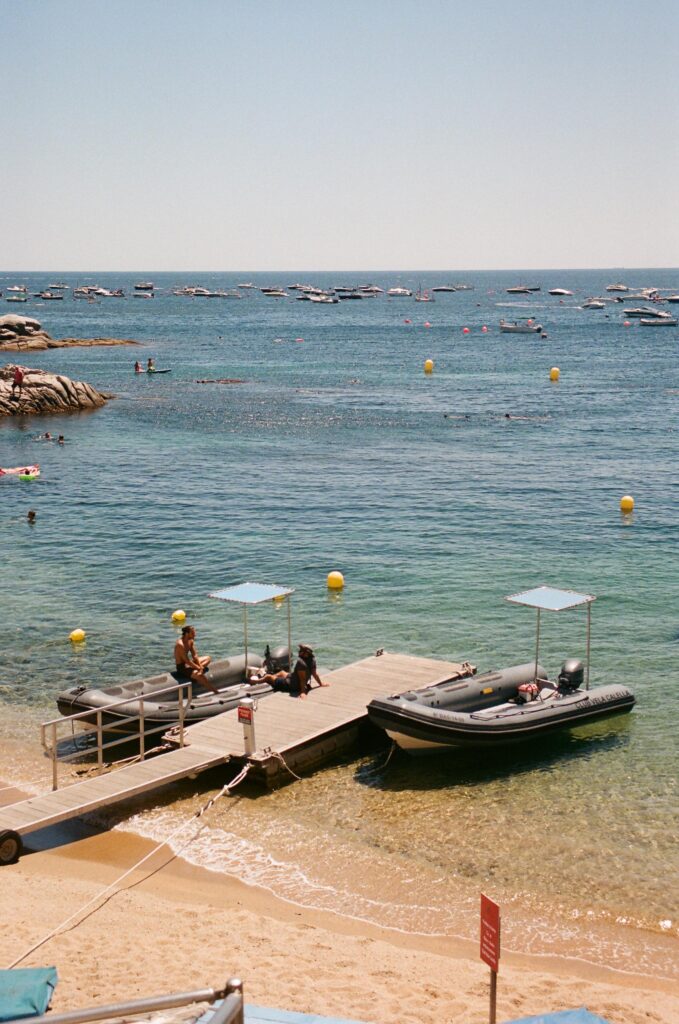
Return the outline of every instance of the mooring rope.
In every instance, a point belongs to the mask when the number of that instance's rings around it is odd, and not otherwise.
[[[301,776],[297,775],[289,766],[280,752],[272,750],[270,752],[272,756],[279,760],[285,768],[290,774],[295,779],[301,781]]]
[[[167,837],[121,875],[117,879],[102,890],[60,924],[11,963],[7,969],[13,969],[39,948],[78,918],[78,925],[99,908],[92,904],[99,904],[106,896],[105,902],[116,894],[122,881],[148,860],[164,846],[196,820],[200,819],[223,795],[230,795],[231,789],[242,782],[251,766],[247,764],[230,784],[225,784],[219,792],[210,799]],[[197,834],[189,837],[183,845],[177,851],[173,851],[171,860],[175,858],[188,844],[196,838]],[[91,906],[89,913],[83,914]]]

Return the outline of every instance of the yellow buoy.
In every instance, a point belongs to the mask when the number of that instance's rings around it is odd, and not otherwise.
[[[338,590],[342,589],[344,586],[344,578],[342,573],[338,571],[331,571],[327,577],[327,585],[329,589]]]
[[[620,500],[620,508],[621,512],[626,513],[631,513],[634,508],[634,498],[629,495],[624,495]]]
[[[560,377],[560,369],[557,367],[552,367],[549,373],[549,377],[552,382],[558,381]]]
[[[186,612],[182,609],[177,609],[172,613],[171,618],[174,623],[183,623],[186,618]]]
[[[432,373],[434,368],[434,363],[432,359],[429,358],[424,361],[424,373],[428,374]]]
[[[75,628],[69,635],[69,640],[74,643],[80,643],[86,640],[86,632],[81,628]]]

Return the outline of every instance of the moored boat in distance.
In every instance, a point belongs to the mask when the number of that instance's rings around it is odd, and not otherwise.
[[[639,324],[646,327],[651,326],[655,327],[658,326],[677,326],[678,322],[677,318],[667,314],[660,316],[656,316],[649,318],[645,318],[643,317],[639,319]]]
[[[572,296],[573,292],[569,290],[561,288],[557,288],[553,289],[550,289],[548,293],[555,296]]]
[[[599,299],[590,298],[583,302],[581,308],[586,309],[605,309],[605,302]]]
[[[387,295],[390,297],[411,297],[413,292],[409,289],[402,287],[394,287],[387,290]]]
[[[457,290],[455,286],[451,285],[441,285],[439,286],[435,286],[431,288],[431,292],[446,292],[451,293]]]
[[[606,291],[611,292],[625,292],[625,293],[629,291],[629,287],[624,284],[620,283],[609,285],[606,287]]]
[[[153,291],[155,286],[153,282],[143,281],[135,284],[134,286],[135,290],[142,291]]]
[[[625,316],[635,318],[662,318],[668,316],[668,313],[656,307],[648,306],[642,306],[640,307],[635,307],[625,308],[624,311]]]
[[[543,325],[530,319],[523,321],[518,321],[510,322],[502,319],[499,324],[501,332],[506,333],[543,333]]]

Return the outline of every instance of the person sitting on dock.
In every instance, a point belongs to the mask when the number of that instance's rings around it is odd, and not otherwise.
[[[205,675],[211,660],[210,656],[199,656],[195,648],[195,628],[188,625],[182,628],[182,635],[177,640],[174,651],[176,670],[175,676],[180,682],[188,680],[199,683],[215,693],[220,692]]]
[[[305,699],[310,687],[312,677],[322,688],[331,685],[321,680],[318,674],[316,662],[313,650],[308,644],[300,644],[298,649],[299,653],[292,672],[288,673],[284,671],[279,672],[273,675],[265,675],[260,681],[269,683],[274,690],[288,692],[297,696],[301,699]]]

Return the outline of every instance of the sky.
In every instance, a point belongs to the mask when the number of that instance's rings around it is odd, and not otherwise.
[[[3,51],[0,68],[3,126],[0,165],[0,270],[329,270],[679,267],[679,0],[350,0],[0,0]]]

